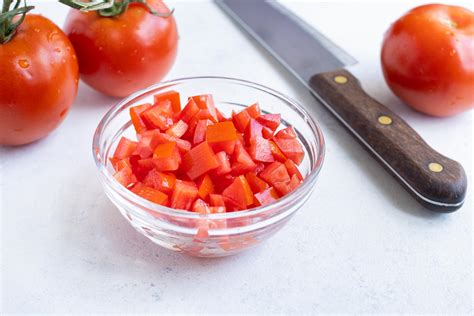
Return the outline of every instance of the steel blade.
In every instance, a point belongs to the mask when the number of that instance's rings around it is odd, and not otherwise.
[[[257,0],[250,1],[238,0],[216,0],[217,4],[233,19],[238,23],[259,42],[278,60],[297,77],[306,84],[313,75],[324,72],[339,69],[357,62],[356,60],[290,11],[276,2]]]

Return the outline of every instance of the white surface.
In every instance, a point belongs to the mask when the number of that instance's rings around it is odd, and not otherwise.
[[[284,229],[266,243],[242,255],[214,260],[201,260],[170,252],[153,244],[131,228],[105,196],[99,183],[91,152],[92,133],[101,117],[117,100],[102,96],[81,84],[78,97],[66,121],[46,139],[28,146],[0,149],[1,236],[2,312],[264,312],[305,313],[359,312],[472,313],[472,189],[463,208],[456,213],[445,215],[430,213],[417,204],[294,79],[260,47],[240,31],[215,5],[205,2],[168,2],[174,7],[180,33],[180,47],[177,62],[167,79],[199,75],[222,75],[248,79],[270,86],[295,98],[310,109],[321,124],[327,140],[327,156],[317,187],[307,204]],[[436,149],[464,165],[472,188],[472,112],[446,119],[434,119],[412,112],[393,96],[383,80],[378,59],[382,35],[391,22],[416,3],[411,1],[400,4],[314,4],[307,1],[288,4],[292,9],[356,57],[362,63],[355,69],[368,92],[400,114]],[[37,8],[62,26],[65,11],[42,2]]]

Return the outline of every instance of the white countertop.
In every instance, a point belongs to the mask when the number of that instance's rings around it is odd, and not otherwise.
[[[316,188],[308,202],[278,234],[262,245],[240,255],[219,259],[203,260],[171,252],[153,244],[130,226],[106,197],[99,182],[91,151],[92,134],[100,118],[117,100],[102,96],[81,83],[78,97],[65,122],[47,138],[29,146],[0,149],[1,255],[1,312],[221,312],[255,312],[310,313],[357,312],[472,313],[472,236],[472,169],[473,111],[445,119],[436,119],[418,114],[403,105],[388,89],[383,79],[379,62],[379,52],[383,34],[392,21],[420,1],[405,1],[399,4],[361,3],[357,4],[290,2],[288,6],[358,59],[360,63],[355,70],[367,91],[405,118],[435,149],[463,164],[471,186],[464,207],[454,214],[436,214],[425,210],[319,105],[299,83],[266,52],[239,29],[213,4],[208,2],[168,1],[175,13],[180,33],[179,54],[176,64],[166,79],[199,75],[221,75],[247,79],[267,85],[293,97],[306,106],[321,124],[327,143],[326,159]],[[61,25],[67,9],[41,1],[37,9]]]

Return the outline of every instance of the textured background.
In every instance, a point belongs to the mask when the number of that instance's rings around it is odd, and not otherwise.
[[[167,1],[175,11],[180,34],[178,61],[166,79],[199,75],[221,75],[248,79],[267,85],[293,97],[305,105],[321,124],[327,140],[327,156],[318,184],[309,201],[280,233],[264,244],[244,254],[224,259],[202,260],[188,257],[159,248],[131,228],[105,196],[99,183],[91,152],[92,134],[101,117],[118,100],[102,96],[81,84],[78,98],[64,123],[45,140],[19,148],[0,148],[1,254],[1,312],[268,312],[301,313],[363,312],[472,313],[472,189],[463,208],[456,213],[447,215],[433,214],[421,208],[354,140],[308,93],[297,81],[262,49],[245,35],[212,3],[202,1]],[[379,52],[383,34],[393,20],[421,1],[406,1],[398,3],[322,3],[295,1],[285,4],[361,61],[354,69],[367,91],[401,115],[436,149],[464,164],[472,188],[472,147],[473,111],[447,119],[434,119],[413,112],[393,96],[384,82],[379,63]],[[38,4],[38,10],[62,26],[67,10],[47,1],[28,1]]]

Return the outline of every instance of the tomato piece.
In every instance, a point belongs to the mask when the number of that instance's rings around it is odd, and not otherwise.
[[[275,138],[292,139],[296,138],[297,136],[297,135],[293,127],[291,126],[289,126],[281,130],[276,133]]]
[[[189,122],[199,111],[199,108],[194,100],[195,99],[190,98],[189,97],[188,102],[185,107],[181,112],[179,118],[185,122]]]
[[[134,154],[138,155],[142,158],[147,158],[151,157],[156,147],[159,143],[159,139],[157,138],[157,134],[159,134],[159,131],[155,130],[151,130],[141,134],[136,148],[134,152]]]
[[[225,203],[223,198],[222,195],[218,194],[210,194],[209,196],[210,204],[211,206],[220,207],[225,207]]]
[[[151,104],[143,104],[133,107],[132,106],[129,110],[130,115],[132,123],[137,133],[141,133],[147,130],[147,125],[146,123],[141,116],[141,114],[150,108],[151,108]]]
[[[118,171],[125,167],[129,167],[130,168],[132,167],[130,162],[130,158],[129,157],[119,160],[115,158],[111,158],[111,159],[115,159],[112,163],[113,166],[116,171]]]
[[[125,166],[114,174],[113,177],[121,184],[126,187],[127,187],[137,182],[137,179],[133,173],[131,168],[127,166]]]
[[[250,172],[245,175],[245,176],[249,185],[254,193],[258,193],[262,192],[268,188],[269,187],[268,183],[267,183],[256,175],[255,173],[251,172]]]
[[[113,157],[118,159],[120,160],[129,157],[134,152],[137,147],[137,142],[129,140],[128,138],[124,137],[122,137],[119,142],[115,150]]]
[[[233,113],[232,116],[232,120],[235,126],[239,132],[244,133],[250,121],[251,117],[248,112],[245,109],[237,113]]]
[[[174,142],[169,142],[171,143],[166,143],[158,145],[155,150],[153,156],[153,160],[155,167],[158,171],[173,171],[178,169],[181,162],[181,157],[177,148],[177,144]]]
[[[139,155],[131,155],[129,159],[130,161],[131,167],[134,174],[137,177],[138,181],[142,181],[151,169],[155,168],[154,167],[153,159],[151,158],[141,159]]]
[[[213,117],[209,111],[210,110],[205,109],[201,109],[195,116],[196,119],[201,120],[209,120],[213,122],[213,123],[217,123],[219,121],[214,117]]]
[[[169,101],[171,104],[172,110],[174,113],[178,113],[181,111],[180,96],[179,92],[172,90],[173,91],[169,91],[162,93],[154,95],[154,102],[155,104],[160,103],[164,101]]]
[[[208,143],[205,141],[193,148],[185,154],[183,161],[183,167],[187,175],[193,180],[207,172],[218,167],[219,164],[214,153]]]
[[[196,145],[203,142],[205,139],[206,132],[207,128],[207,126],[212,124],[212,122],[210,120],[206,119],[204,120],[198,120],[195,129],[193,139],[193,144]]]
[[[192,211],[201,214],[210,214],[210,212],[208,204],[206,202],[199,198],[197,198],[194,202],[192,206]]]
[[[245,177],[246,176],[239,176],[234,179],[231,185],[230,185],[222,192],[222,196],[225,202],[239,209],[246,209],[249,205],[253,204],[253,193]]]
[[[266,167],[264,163],[257,163],[255,169],[254,168],[253,173],[258,174],[266,168],[264,167]]]
[[[234,152],[232,156],[233,163],[232,164],[232,174],[235,176],[241,175],[254,170],[256,166],[255,162],[253,161],[251,157],[240,142],[236,142],[235,148]]]
[[[141,197],[157,204],[166,206],[168,201],[168,197],[165,193],[161,192],[160,191],[150,187],[144,186],[142,186],[137,189],[132,191]]]
[[[264,126],[268,127],[269,128],[274,132],[279,126],[281,122],[281,115],[279,114],[265,114],[256,118],[256,120]]]
[[[294,175],[296,175],[299,180],[303,180],[303,177],[297,166],[292,160],[288,159],[284,162],[284,163],[289,175],[290,175],[291,178]]]
[[[261,162],[271,162],[275,161],[269,140],[266,139],[261,136],[249,140],[251,141],[250,142],[249,153],[253,160]]]
[[[208,195],[214,192],[214,187],[211,179],[209,175],[205,174],[202,178],[198,183],[198,196],[202,199],[206,199]]]
[[[279,197],[276,191],[273,187],[269,187],[269,188],[263,191],[264,192],[256,193],[254,196],[256,201],[256,205],[258,206],[262,206],[270,204],[278,200],[280,198]]]
[[[191,150],[191,143],[187,141],[170,135],[165,133],[158,133],[154,136],[159,145],[160,144],[172,142],[176,142],[178,149],[181,154],[184,154],[190,150]]]
[[[160,103],[154,105],[142,113],[141,116],[146,123],[153,128],[158,128],[162,131],[165,131],[173,125],[172,110],[170,101],[167,100]]]
[[[273,186],[276,184],[274,183],[282,182],[286,182],[290,181],[290,178],[286,168],[285,165],[279,162],[274,162],[266,166],[266,167],[259,175],[261,178]]]
[[[214,187],[216,192],[221,192],[225,189],[230,185],[231,185],[235,178],[235,177],[230,174],[225,174],[227,175],[217,176],[219,177],[214,177],[213,180]]]
[[[270,140],[269,142],[270,146],[270,149],[275,160],[283,163],[287,161],[288,160],[287,158],[275,143],[274,141]]]
[[[198,189],[194,183],[180,180],[176,180],[175,186],[171,197],[170,206],[171,208],[187,210],[190,210],[198,194]]]
[[[229,118],[225,117],[225,115],[220,111],[216,108],[216,113],[218,121],[221,122],[229,121]]]
[[[258,103],[256,103],[252,105],[247,107],[245,110],[249,115],[251,118],[255,119],[261,115],[261,111],[260,107]]]
[[[264,126],[257,121],[253,119],[250,119],[244,134],[244,137],[246,144],[250,144],[250,141],[254,138],[259,137],[263,137],[262,131]]]
[[[304,157],[304,151],[301,144],[300,143],[297,138],[287,138],[289,139],[281,138],[274,138],[274,141],[279,148],[287,158],[292,160],[295,164],[299,165],[302,161]]]
[[[160,172],[156,169],[152,169],[148,173],[144,179],[144,184],[152,187],[158,190],[167,194],[171,194],[173,190],[176,180],[176,178],[174,174]]]
[[[274,187],[278,193],[282,196],[286,195],[292,192],[293,191],[300,185],[301,181],[296,174],[292,176],[290,181],[286,182],[281,182],[275,183]]]
[[[214,152],[224,151],[228,154],[232,154],[234,150],[237,137],[237,133],[235,127],[233,123],[229,121],[230,122],[222,122],[207,126],[206,135],[206,140],[210,145]]]
[[[183,136],[186,132],[188,128],[188,124],[181,120],[179,120],[172,126],[167,130],[166,129],[166,134],[179,138]]]
[[[216,109],[212,95],[208,94],[206,95],[200,95],[191,97],[199,108],[202,109],[208,110],[211,118],[212,118],[212,121],[216,122],[218,121]]]
[[[223,151],[216,153],[216,158],[218,162],[219,166],[215,170],[215,174],[218,175],[222,175],[230,173],[232,169],[230,163],[227,154]]]

